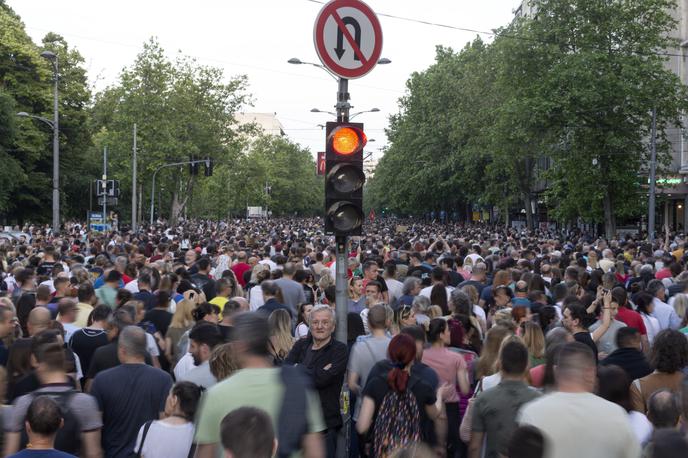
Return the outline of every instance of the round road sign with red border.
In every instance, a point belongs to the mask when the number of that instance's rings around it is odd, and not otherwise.
[[[372,9],[366,4],[359,0],[333,0],[325,5],[317,16],[314,29],[314,39],[316,51],[323,65],[333,73],[343,78],[352,79],[361,77],[370,72],[375,66],[381,54],[382,44],[382,33],[379,21]]]

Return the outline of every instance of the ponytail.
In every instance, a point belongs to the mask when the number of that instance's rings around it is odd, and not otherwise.
[[[409,372],[405,370],[406,366],[412,362],[416,355],[416,345],[413,338],[405,334],[399,334],[391,340],[388,349],[388,355],[389,359],[392,363],[393,367],[389,372],[387,378],[387,382],[390,388],[397,392],[401,392],[405,391],[408,385],[409,376]]]

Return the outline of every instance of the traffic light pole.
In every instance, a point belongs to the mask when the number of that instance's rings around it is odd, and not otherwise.
[[[348,333],[347,325],[348,315],[348,285],[347,276],[348,262],[346,254],[347,236],[336,236],[336,264],[335,281],[336,317],[337,321],[336,332],[336,337],[340,342],[347,343]],[[338,88],[336,109],[338,122],[348,122],[350,109],[348,87],[348,79],[340,78],[338,82]]]
[[[105,145],[103,155],[103,181],[105,189],[104,191],[102,208],[103,214],[103,219],[105,223],[105,226],[107,226],[107,168],[107,147]]]

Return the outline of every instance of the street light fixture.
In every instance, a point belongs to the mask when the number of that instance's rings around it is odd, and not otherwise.
[[[48,125],[52,130],[53,128],[53,122],[46,118],[40,116],[32,115],[26,112],[21,112],[17,113],[17,116],[22,117],[26,117],[38,120]]]
[[[315,113],[324,113],[336,116],[336,113],[328,111],[317,109],[319,108],[312,108],[310,111],[310,112]]]
[[[297,65],[310,65],[321,69],[328,73],[332,77],[337,81],[340,79],[332,73],[324,66],[320,64],[306,61],[302,61],[301,59],[294,57],[286,61],[290,64]],[[390,64],[392,61],[387,58],[382,58],[377,61],[377,64],[382,65]]]
[[[365,113],[379,112],[381,110],[378,108],[371,108],[373,109],[358,112],[350,115],[348,119],[352,119],[356,116]],[[312,108],[309,112],[316,113],[324,113],[329,114],[333,116],[337,116],[336,113],[324,110],[321,110],[317,108]]]

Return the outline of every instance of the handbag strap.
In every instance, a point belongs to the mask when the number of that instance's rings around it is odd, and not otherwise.
[[[153,421],[149,419],[144,425],[144,427],[140,444],[138,449],[136,453],[136,458],[141,458],[142,455],[141,455],[144,443],[149,430],[151,426]]]

